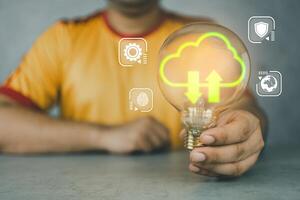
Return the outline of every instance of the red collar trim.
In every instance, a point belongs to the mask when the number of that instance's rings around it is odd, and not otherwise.
[[[103,11],[102,14],[104,21],[106,25],[109,29],[112,32],[116,35],[120,37],[145,37],[149,35],[159,29],[162,24],[166,18],[164,12],[162,15],[162,19],[160,19],[159,23],[158,23],[149,30],[143,33],[139,34],[129,34],[120,32],[115,29],[110,23],[108,19],[107,11]]]

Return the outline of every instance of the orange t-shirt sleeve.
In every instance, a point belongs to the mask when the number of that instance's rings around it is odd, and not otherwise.
[[[69,48],[69,39],[67,30],[63,22],[57,22],[41,35],[35,42],[30,50],[26,53],[18,67],[8,78],[0,89],[0,93],[1,93],[10,97],[22,104],[26,106],[34,106],[45,110],[55,102],[60,86],[63,69],[64,61],[67,52]]]

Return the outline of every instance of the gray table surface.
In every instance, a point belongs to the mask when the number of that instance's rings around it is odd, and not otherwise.
[[[187,152],[176,152],[150,155],[118,156],[101,154],[30,156],[10,156],[4,155],[0,156],[0,200],[7,200],[21,199],[26,200],[44,200],[53,199],[57,200],[80,199],[86,200],[93,199],[128,199],[132,200],[153,199],[178,199],[182,200],[197,199],[203,199],[208,200],[213,199],[232,200],[247,199],[251,200],[258,199],[268,200],[289,199],[300,199],[300,165],[299,148],[282,147],[268,149],[263,160],[258,163],[251,171],[240,178],[231,180],[221,180],[192,174],[187,169]]]

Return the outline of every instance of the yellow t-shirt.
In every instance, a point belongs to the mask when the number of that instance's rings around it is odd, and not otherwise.
[[[56,23],[40,36],[22,60],[19,66],[10,76],[0,90],[1,93],[13,98],[23,105],[35,107],[45,110],[49,108],[56,102],[60,103],[62,117],[66,119],[110,125],[115,125],[125,123],[143,116],[149,115],[154,117],[168,127],[170,131],[173,149],[182,147],[178,134],[181,128],[180,115],[164,98],[159,88],[157,80],[158,60],[158,52],[163,42],[169,34],[192,20],[164,12],[164,18],[156,28],[145,34],[131,37],[142,37],[148,42],[148,63],[142,66],[124,67],[119,64],[118,57],[118,43],[122,37],[129,37],[116,32],[109,24],[104,11],[99,13],[83,19],[60,21]],[[129,91],[133,88],[150,88],[153,92],[153,109],[149,112],[145,113],[129,110]]]

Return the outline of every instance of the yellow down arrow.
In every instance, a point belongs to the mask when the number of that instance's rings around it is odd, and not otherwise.
[[[188,71],[188,89],[186,93],[185,94],[190,101],[194,104],[195,104],[202,95],[199,91],[200,86],[199,83],[199,72],[197,71]]]

